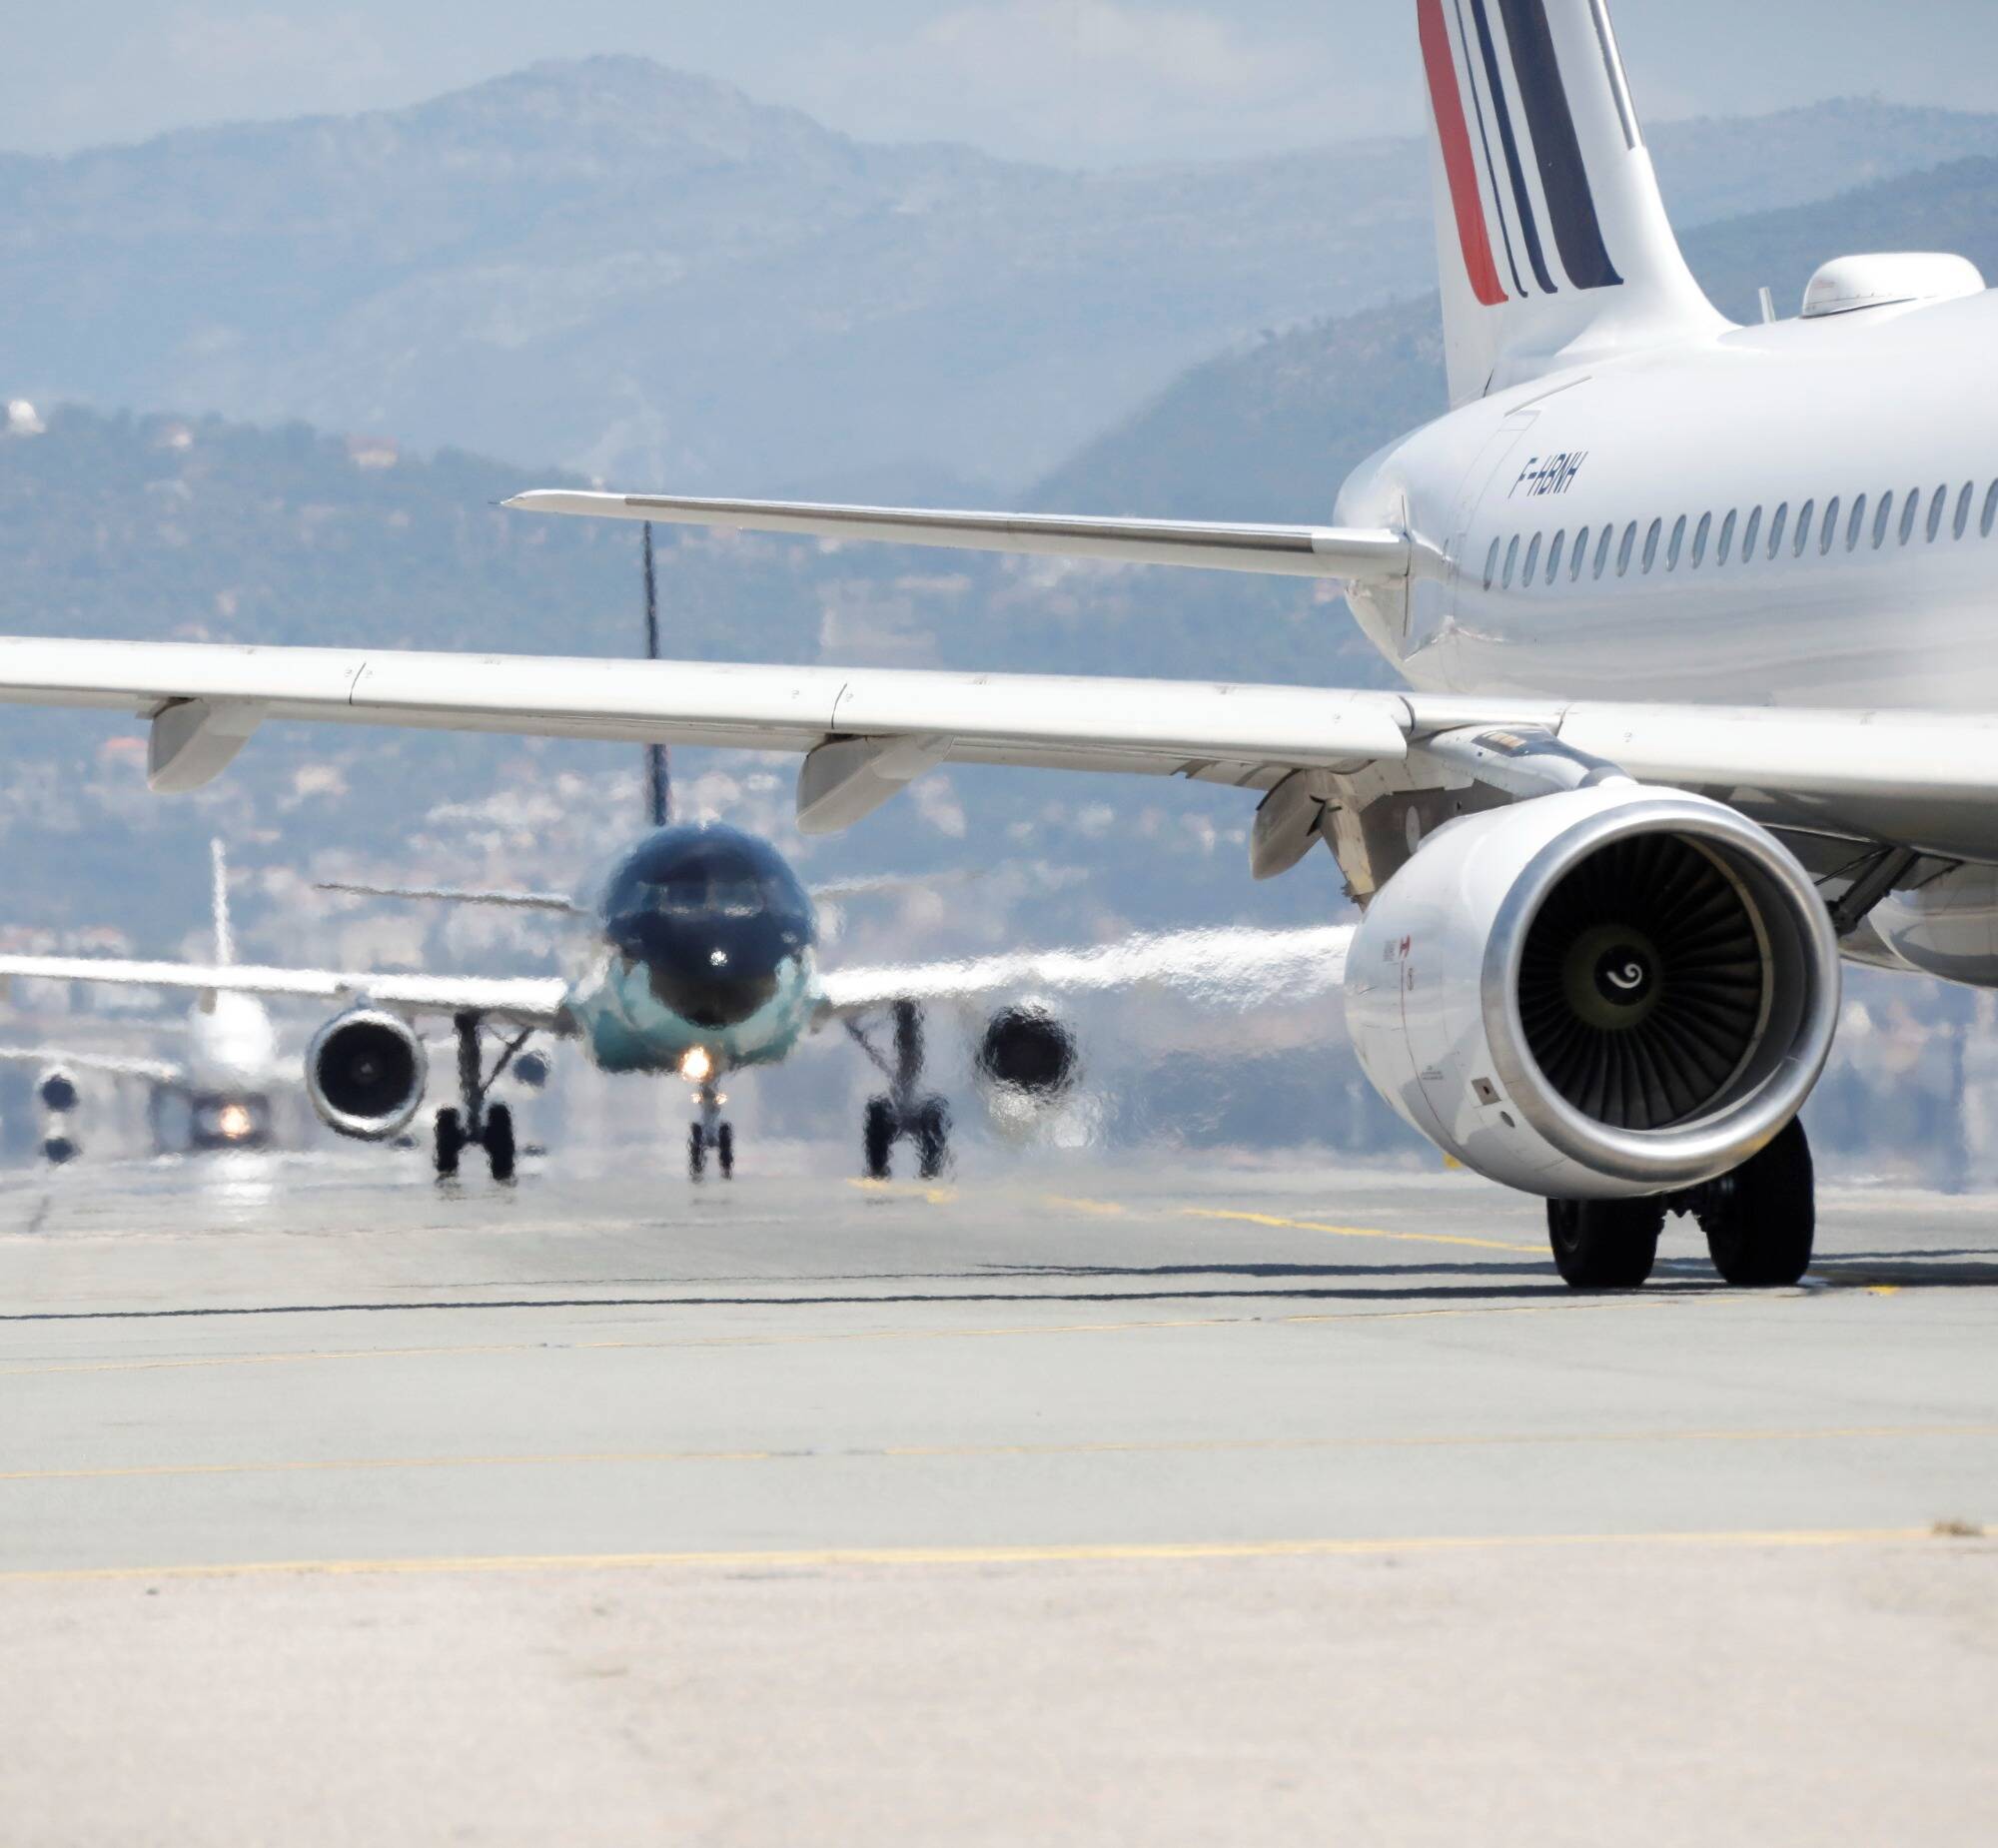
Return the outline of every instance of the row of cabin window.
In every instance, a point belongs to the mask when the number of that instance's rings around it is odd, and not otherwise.
[[[1839,538],[1842,517],[1845,549],[1856,552],[1868,528],[1869,496],[1861,494],[1847,511],[1836,495],[1825,505],[1820,525],[1815,499],[1804,502],[1792,529],[1788,502],[1778,505],[1763,535],[1764,508],[1754,507],[1741,530],[1737,510],[1723,516],[1715,542],[1713,513],[1702,514],[1688,539],[1689,515],[1677,518],[1666,544],[1663,519],[1653,519],[1644,537],[1640,571],[1649,575],[1658,563],[1662,543],[1664,570],[1673,571],[1684,561],[1694,570],[1703,567],[1711,547],[1716,568],[1730,562],[1740,530],[1739,560],[1747,565],[1761,549],[1774,561],[1789,535],[1793,556],[1803,557],[1815,539],[1819,554],[1830,554]],[[1553,585],[1567,556],[1569,582],[1578,582],[1589,559],[1590,528],[1577,531],[1570,553],[1565,530],[1555,532],[1549,545],[1542,534],[1494,539],[1486,564],[1485,588],[1530,587],[1541,573],[1544,545],[1544,583]],[[1931,544],[1939,539],[1949,516],[1953,489],[1946,484],[1932,491],[1911,488],[1900,505],[1897,539],[1902,546],[1912,543],[1927,498],[1926,537]],[[1628,575],[1637,548],[1638,522],[1629,522],[1617,544],[1614,525],[1603,526],[1595,537],[1592,577],[1603,578],[1614,549],[1616,576]],[[1882,549],[1895,526],[1896,492],[1888,492],[1871,505],[1871,546]],[[1956,490],[1951,529],[1956,540],[1966,537],[1975,499],[1975,482]],[[1993,480],[1983,499],[1980,532],[1988,539],[1998,523],[1998,480]]]

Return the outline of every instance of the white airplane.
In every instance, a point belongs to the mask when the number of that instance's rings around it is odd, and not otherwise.
[[[179,1060],[117,1055],[52,1046],[0,1046],[0,1061],[39,1065],[36,1094],[50,1120],[41,1145],[44,1158],[60,1165],[83,1152],[71,1119],[83,1100],[75,1076],[84,1072],[143,1081],[152,1087],[150,1116],[156,1141],[187,1152],[268,1147],[274,1133],[273,1094],[292,1081],[279,1056],[276,1033],[265,1007],[254,995],[223,985],[205,991],[187,1017],[187,1053]],[[235,962],[224,843],[211,841],[212,905],[215,967],[227,971]]]
[[[1259,791],[1251,870],[1273,877],[1326,841],[1365,910],[1346,973],[1349,1021],[1368,1075],[1413,1127],[1473,1170],[1546,1199],[1554,1260],[1572,1286],[1633,1286],[1647,1277],[1667,1212],[1695,1213],[1722,1276],[1743,1286],[1791,1283],[1808,1267],[1814,1231],[1812,1159],[1796,1118],[1821,1072],[1838,1022],[1841,956],[1998,987],[1998,656],[1987,614],[1998,591],[1998,302],[1959,258],[1846,257],[1820,270],[1795,321],[1735,329],[1702,298],[1670,233],[1603,0],[1413,0],[1431,92],[1451,410],[1358,469],[1326,525],[1235,525],[547,492],[519,496],[522,507],[814,535],[1339,578],[1365,631],[1409,679],[1408,693],[1127,680],[30,640],[0,642],[0,697],[150,713],[155,786],[184,789],[217,774],[267,718],[692,742],[801,753],[797,813],[807,829],[845,826],[946,760],[1191,777]]]

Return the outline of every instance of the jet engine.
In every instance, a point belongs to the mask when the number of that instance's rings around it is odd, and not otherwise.
[[[1822,1072],[1836,1027],[1841,973],[1826,907],[1802,867],[1770,834],[1718,803],[1677,792],[1614,782],[1466,817],[1439,829],[1377,895],[1353,944],[1347,976],[1348,1012],[1357,1052],[1371,1082],[1409,1123],[1454,1158],[1494,1181],[1549,1198],[1633,1198],[1672,1192],[1720,1178],[1760,1152],[1798,1113]]]
[[[422,1102],[428,1080],[428,1056],[423,1042],[407,1021],[391,1013],[364,1007],[336,1017],[317,1032],[306,1053],[306,1086],[312,1106],[323,1121],[340,1134],[366,1141],[385,1141],[398,1135],[410,1124]]]
[[[975,1060],[978,1077],[999,1092],[1040,1104],[1063,1097],[1074,1085],[1080,1064],[1075,1038],[1066,1024],[1045,1003],[1027,1002],[1004,1007],[992,1016],[980,1041]]]
[[[49,1067],[37,1079],[35,1094],[44,1114],[41,1150],[44,1159],[54,1166],[61,1166],[78,1158],[82,1151],[72,1119],[81,1102],[80,1090],[74,1077],[60,1067]]]

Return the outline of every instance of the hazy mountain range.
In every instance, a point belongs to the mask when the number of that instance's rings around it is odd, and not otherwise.
[[[1092,511],[1218,518],[1325,519],[1344,475],[1375,450],[1443,408],[1447,402],[1439,305],[1433,295],[1298,329],[1196,367],[1145,409],[1090,444],[1027,496],[1035,504]],[[1783,316],[1796,314],[1809,276],[1829,257],[1872,250],[1935,250],[1961,253],[1998,281],[1998,160],[1971,158],[1801,206],[1740,217],[1685,233],[1687,260],[1716,305],[1738,321],[1755,319],[1759,287],[1770,286]]]
[[[403,111],[198,131],[59,159],[0,156],[0,391],[45,400],[313,423],[578,468],[635,484],[890,495],[1017,490],[1218,350],[1254,336],[1417,293],[1433,276],[1429,155],[1416,141],[1374,141],[1231,165],[1089,175],[1007,163],[961,146],[868,146],[722,86],[631,58],[549,64]],[[1850,101],[1751,121],[1665,124],[1651,138],[1673,209],[1685,224],[1796,203],[1956,157],[1998,154],[1998,119]]]

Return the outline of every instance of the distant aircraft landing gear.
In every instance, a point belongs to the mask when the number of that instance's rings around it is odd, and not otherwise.
[[[481,1049],[482,1020],[478,1014],[464,1013],[455,1017],[461,1106],[440,1108],[435,1119],[434,1153],[436,1170],[441,1178],[456,1177],[465,1148],[483,1146],[493,1180],[509,1183],[515,1176],[517,1153],[511,1110],[504,1104],[487,1104],[490,1093],[531,1034],[527,1030],[503,1044],[491,1072],[485,1073]]]
[[[700,1085],[697,1099],[701,1115],[689,1130],[689,1178],[697,1182],[703,1178],[708,1154],[712,1151],[721,1179],[732,1179],[734,1160],[732,1125],[719,1119],[719,1109],[723,1100],[710,1079]]]
[[[1666,1213],[1694,1217],[1704,1233],[1712,1262],[1725,1282],[1738,1288],[1780,1288],[1797,1284],[1807,1272],[1814,1249],[1814,1166],[1803,1124],[1793,1121],[1769,1146],[1742,1167],[1712,1183],[1670,1197],[1608,1202],[1556,1200],[1547,1204],[1550,1241],[1559,1274],[1572,1289],[1636,1289],[1649,1278]]]
[[[939,1096],[921,1097],[925,1058],[922,1014],[916,1003],[905,1001],[893,1005],[894,1046],[892,1060],[875,1047],[863,1027],[849,1021],[848,1031],[890,1083],[890,1094],[869,1100],[863,1118],[863,1172],[868,1179],[888,1178],[894,1144],[905,1137],[916,1145],[920,1178],[937,1179],[948,1166],[950,1119],[947,1103]]]

